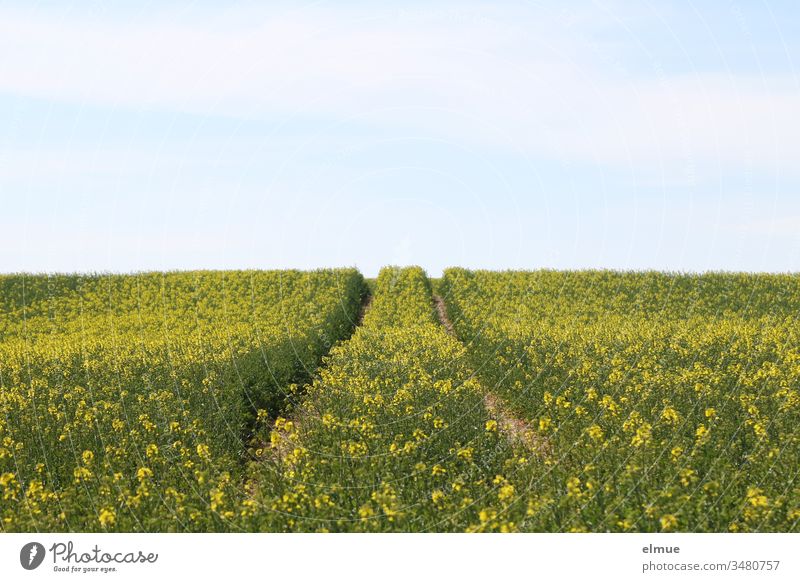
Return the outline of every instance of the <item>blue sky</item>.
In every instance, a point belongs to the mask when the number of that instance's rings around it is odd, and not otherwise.
[[[394,8],[363,2],[185,2],[0,2],[0,271],[118,271],[202,268],[308,268],[354,264],[371,276],[384,264],[421,264],[434,276],[451,264],[480,268],[582,268],[781,271],[800,271],[800,7],[794,2],[573,2],[410,2]]]

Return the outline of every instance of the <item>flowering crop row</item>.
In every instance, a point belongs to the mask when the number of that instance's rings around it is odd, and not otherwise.
[[[498,435],[497,425],[484,408],[482,390],[471,374],[463,346],[446,332],[434,317],[430,284],[421,268],[386,268],[379,274],[374,299],[363,323],[349,340],[334,347],[317,379],[306,389],[306,400],[291,420],[279,418],[267,443],[258,453],[262,460],[254,465],[253,496],[243,513],[244,528],[276,531],[510,531],[518,528],[511,508],[519,498],[519,485],[513,480],[529,462]]]
[[[526,490],[529,509],[523,528],[536,531],[798,531],[800,522],[800,331],[796,317],[800,306],[800,277],[785,275],[722,275],[687,276],[656,274],[518,272],[494,273],[449,269],[440,284],[458,335],[468,346],[471,362],[487,387],[501,395],[547,439],[551,453]]]
[[[7,276],[0,278],[0,507],[0,527],[6,531],[52,530],[201,531],[230,529],[243,495],[244,443],[257,420],[281,412],[291,398],[290,383],[308,375],[334,342],[351,333],[364,289],[364,280],[356,270],[309,272],[197,272],[119,276]]]
[[[80,277],[0,276],[0,526],[5,531],[55,530],[94,531],[798,531],[800,521],[800,329],[800,277],[787,275],[511,272],[494,273],[449,269],[439,285],[461,344],[436,320],[430,282],[420,268],[385,268],[377,280],[370,310],[349,340],[366,284],[357,271],[207,272]],[[523,425],[525,439],[508,433]]]

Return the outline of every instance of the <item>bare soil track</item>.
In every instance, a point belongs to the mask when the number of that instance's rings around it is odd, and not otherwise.
[[[484,389],[484,404],[490,416],[497,421],[499,429],[512,444],[525,448],[538,456],[547,456],[551,453],[548,441],[540,436],[530,425],[527,421],[514,415],[507,405],[496,395]],[[449,335],[456,337],[454,326],[449,318],[445,303],[439,295],[433,295],[433,301],[439,320]]]

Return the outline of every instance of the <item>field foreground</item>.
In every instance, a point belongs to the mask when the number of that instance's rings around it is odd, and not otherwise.
[[[800,531],[800,277],[794,275],[618,273],[612,272],[492,272],[451,269],[433,283],[420,268],[391,268],[370,285],[356,270],[203,272],[128,275],[0,277],[0,519],[4,531]]]

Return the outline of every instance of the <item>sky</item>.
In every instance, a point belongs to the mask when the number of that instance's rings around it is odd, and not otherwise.
[[[800,7],[797,2],[738,1],[668,2],[280,2],[0,1],[0,272],[71,272],[355,266],[371,277],[385,264],[419,264],[435,277],[448,266],[496,269],[583,268],[798,272],[800,267]]]

